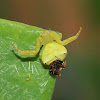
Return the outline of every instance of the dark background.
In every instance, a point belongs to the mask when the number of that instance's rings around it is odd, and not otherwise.
[[[45,29],[49,29],[63,33],[63,39],[65,39],[73,35],[75,35],[81,25],[83,29],[78,39],[72,43],[65,47],[68,49],[68,55],[66,60],[67,64],[66,68],[62,71],[62,75],[61,77],[57,77],[57,81],[55,87],[54,93],[52,99],[53,100],[100,100],[100,1],[98,0],[48,0],[0,0],[0,18],[6,19],[9,20],[16,21],[31,25],[40,27]]]

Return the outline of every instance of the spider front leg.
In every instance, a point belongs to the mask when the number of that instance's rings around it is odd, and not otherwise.
[[[80,27],[80,29],[75,36],[69,37],[69,38],[62,41],[61,40],[62,45],[66,45],[77,39],[79,35],[82,30],[82,27]]]
[[[51,35],[54,37],[54,38],[59,44],[66,45],[77,39],[79,35],[82,30],[82,27],[80,27],[80,29],[75,36],[69,37],[69,38],[62,41],[54,34]]]
[[[12,44],[12,45],[17,52],[21,55],[27,55],[32,56],[36,55],[39,51],[41,46],[40,42],[40,38],[41,37],[37,38],[36,47],[36,49],[30,50],[26,50],[22,51],[17,48]]]

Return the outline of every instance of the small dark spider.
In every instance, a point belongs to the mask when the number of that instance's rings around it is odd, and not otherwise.
[[[64,61],[58,60],[56,60],[52,62],[49,67],[49,72],[52,74],[59,76],[60,76],[62,75],[58,72],[65,68],[66,64]]]

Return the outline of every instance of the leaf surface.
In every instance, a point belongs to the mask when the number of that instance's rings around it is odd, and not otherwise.
[[[31,26],[24,24],[16,22],[0,19],[0,100],[50,100],[52,96],[56,78],[52,76],[49,73],[48,67],[47,66],[45,67],[41,62],[40,57],[39,59],[39,54],[34,57],[28,57],[24,58],[18,55],[13,52],[12,43],[17,47],[22,50],[36,49],[35,48],[36,44],[36,40],[39,36],[41,32],[45,31],[46,30],[37,27]]]

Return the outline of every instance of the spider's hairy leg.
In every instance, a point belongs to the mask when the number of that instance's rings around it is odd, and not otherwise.
[[[52,38],[53,36],[55,41],[56,39],[56,42],[60,43],[58,44],[66,45],[77,39],[79,35],[82,30],[82,27],[80,27],[80,29],[75,36],[69,37],[69,38],[62,41],[61,41],[56,35],[52,34]]]
[[[21,55],[27,55],[32,56],[36,55],[39,51],[41,46],[40,42],[40,38],[41,37],[37,38],[36,47],[36,49],[30,50],[26,50],[22,51],[17,48],[12,44],[12,45],[17,52]]]

